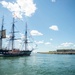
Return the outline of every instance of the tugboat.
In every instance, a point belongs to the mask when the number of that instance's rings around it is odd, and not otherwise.
[[[27,34],[28,34],[27,31],[27,22],[26,24],[25,28],[26,26],[25,34],[25,38],[24,42],[25,48],[23,50],[17,49],[14,48],[14,46],[15,34],[14,35],[15,31],[15,30],[14,26],[15,28],[14,19],[13,17],[13,21],[11,35],[12,35],[10,39],[12,48],[10,49],[3,49],[2,46],[2,39],[7,37],[5,35],[5,34],[6,34],[4,29],[3,28],[4,23],[3,25],[4,19],[2,21],[2,25],[0,33],[1,33],[0,37],[1,35],[0,40],[0,56],[7,57],[11,57],[24,56],[30,56],[31,52],[35,49],[33,47],[30,51],[27,46],[28,46],[28,41],[27,37],[28,39]],[[4,35],[3,35],[3,34],[4,34]]]

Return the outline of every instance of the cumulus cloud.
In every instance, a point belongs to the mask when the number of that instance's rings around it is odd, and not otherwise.
[[[51,43],[50,42],[46,42],[45,45],[50,45]]]
[[[36,44],[43,44],[44,43],[43,39],[42,41],[35,41]]]
[[[50,41],[54,40],[52,39],[51,37]]]
[[[59,30],[58,27],[59,26],[53,25],[49,27],[49,29],[57,31]]]
[[[51,43],[49,42],[44,42],[44,40],[40,40],[42,41],[33,41],[37,44],[41,44],[46,45],[51,45]]]
[[[20,36],[21,40],[23,40],[25,39],[25,34],[21,33],[20,34],[21,38]]]
[[[68,42],[64,42],[66,43],[62,43],[62,44],[57,47],[59,48],[70,48],[74,46],[74,43]]]
[[[42,33],[36,30],[33,30],[29,33],[33,36],[39,36],[44,35]]]
[[[51,2],[56,2],[56,0],[51,0]]]
[[[22,18],[23,15],[24,17],[24,15],[29,17],[32,16],[33,12],[34,14],[36,10],[36,4],[32,1],[34,0],[16,0],[16,2],[12,2],[14,3],[4,1],[0,1],[0,4],[4,5],[2,6],[6,8],[11,12],[12,12],[12,15],[17,18]]]
[[[10,35],[6,35],[6,38],[9,39],[10,39]]]
[[[61,46],[68,47],[74,44],[70,42],[64,42],[66,43],[62,43]]]

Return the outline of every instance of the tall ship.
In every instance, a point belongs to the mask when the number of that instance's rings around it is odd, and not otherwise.
[[[21,49],[14,48],[14,44],[15,46],[14,41],[16,40],[15,37],[15,33],[16,33],[15,29],[15,25],[14,22],[15,24],[14,19],[13,17],[12,29],[11,33],[11,37],[9,41],[11,41],[11,49],[6,48],[2,48],[3,41],[2,40],[6,38],[6,30],[4,28],[4,17],[2,20],[2,24],[0,32],[0,56],[6,57],[10,57],[23,56],[30,56],[31,52],[35,49],[33,47],[30,51],[28,48],[28,42],[29,44],[28,39],[28,35],[27,28],[27,24],[26,22],[25,29],[25,35],[24,33],[25,38],[23,42],[24,42],[24,49],[20,50]],[[10,45],[9,44],[9,46],[10,46]]]

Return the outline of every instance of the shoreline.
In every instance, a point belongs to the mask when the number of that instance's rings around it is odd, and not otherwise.
[[[51,51],[47,52],[38,52],[36,53],[45,54],[75,54],[75,52],[60,52],[54,51]]]

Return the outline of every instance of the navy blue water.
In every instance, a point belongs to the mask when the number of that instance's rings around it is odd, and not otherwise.
[[[75,55],[64,55],[50,54],[35,54],[37,55],[32,55],[28,57],[22,57],[10,58],[6,58],[0,57],[0,75],[75,75]]]

